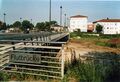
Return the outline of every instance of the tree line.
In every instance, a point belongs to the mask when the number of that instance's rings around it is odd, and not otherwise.
[[[18,21],[16,21],[12,24],[8,25],[10,24],[2,23],[4,22],[0,21],[0,30],[6,30],[10,28],[16,28],[24,32],[27,32],[29,29],[29,31],[35,29],[39,31],[47,31],[45,30],[49,31],[53,29],[50,29],[51,24],[52,26],[57,25],[59,24],[55,21],[47,22],[48,21],[44,22],[39,22],[35,24],[37,25],[33,25],[29,20],[23,20],[22,22]]]

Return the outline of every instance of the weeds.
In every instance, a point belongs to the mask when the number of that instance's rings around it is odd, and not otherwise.
[[[63,82],[69,82],[71,79],[71,77],[76,79],[76,81],[74,82],[109,82],[113,81],[111,82],[116,82],[117,79],[117,82],[119,82],[120,81],[119,77],[120,79],[120,62],[118,62],[118,59],[120,59],[120,56],[114,53],[99,53],[95,52],[97,53],[90,53],[87,55],[93,55],[95,59],[90,60],[92,61],[88,60],[87,60],[84,62],[79,59],[74,61],[70,64],[67,64],[65,68],[66,69],[67,69],[65,77]]]

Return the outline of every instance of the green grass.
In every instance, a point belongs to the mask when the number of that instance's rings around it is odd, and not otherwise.
[[[87,34],[97,34],[95,33],[87,33],[77,32],[73,32],[71,33],[70,34],[71,38],[79,36],[83,38],[93,38],[106,39],[119,38],[120,38],[120,34],[112,35],[108,35],[100,34],[100,36],[90,35]]]
[[[102,75],[102,70],[98,70],[102,68],[100,65],[95,66],[93,63],[86,63],[86,64],[81,62],[77,60],[76,62],[72,64],[67,66],[66,69],[67,67],[66,77],[65,77],[63,82],[65,82],[70,81],[69,77],[74,78],[78,81],[76,82],[102,82],[102,78],[103,80]]]
[[[100,34],[100,36],[88,35],[89,34],[93,34],[91,33],[84,33],[76,32],[72,32],[71,34],[70,32],[70,37],[77,40],[84,41],[91,42],[95,43],[95,45],[109,47],[116,48],[120,48],[120,44],[116,44],[116,45],[109,43],[107,41],[114,38],[120,38],[120,34],[118,35],[106,35]]]
[[[85,60],[87,61],[83,63],[80,59],[78,60],[73,61],[73,62],[66,65],[66,72],[65,76],[63,80],[63,82],[68,82],[72,79],[70,78],[75,78],[76,80],[76,82],[110,82],[110,79],[113,82],[116,80],[118,81],[116,82],[119,82],[120,81],[119,76],[120,78],[120,62],[117,61],[120,57],[119,55],[112,53],[99,53],[95,52],[97,53],[91,53],[88,55],[94,55],[95,57],[94,62],[92,58],[92,60]],[[106,59],[108,60],[103,60]]]
[[[101,46],[107,46],[107,43],[98,41],[98,42],[95,43],[96,45]]]

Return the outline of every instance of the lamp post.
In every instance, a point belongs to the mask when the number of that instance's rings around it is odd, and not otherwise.
[[[20,16],[20,21],[22,24],[22,18]]]
[[[30,19],[30,20],[32,24],[32,19]]]
[[[65,16],[64,21],[64,27],[66,27],[66,14],[64,14],[64,18]]]
[[[51,0],[50,0],[49,5],[49,24],[51,21]],[[51,23],[49,27],[50,29],[51,25]]]
[[[4,15],[4,23],[6,23],[6,20],[5,19],[6,13],[2,14]]]
[[[20,24],[21,22],[20,29],[22,26],[22,18],[20,16]]]
[[[60,6],[60,26],[62,26],[62,6]]]

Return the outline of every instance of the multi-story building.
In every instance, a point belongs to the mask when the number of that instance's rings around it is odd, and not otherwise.
[[[100,20],[94,22],[95,28],[97,24],[102,25],[103,26],[103,30],[102,33],[105,34],[120,34],[120,19],[110,19],[109,18]]]
[[[79,30],[78,29],[82,32],[87,32],[87,25],[88,17],[86,16],[81,15],[77,15],[75,16],[71,16],[70,19],[70,24],[69,31],[71,32]]]

